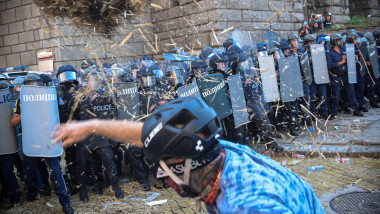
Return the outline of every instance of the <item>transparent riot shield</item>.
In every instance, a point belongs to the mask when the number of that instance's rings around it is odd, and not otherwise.
[[[114,89],[116,93],[117,111],[117,119],[122,120],[136,120],[139,118],[140,114],[140,102],[137,83],[127,82],[123,82],[125,83],[114,83]]]
[[[259,56],[258,59],[260,68],[260,72],[262,84],[264,95],[267,101],[270,102],[278,101],[280,98],[277,80],[277,76],[276,74],[274,60],[273,56]]]
[[[312,83],[313,79],[311,72],[311,69],[309,61],[309,56],[307,52],[306,52],[300,57],[301,59],[301,68],[304,75],[306,81],[309,86]]]
[[[245,98],[244,91],[242,84],[241,77],[240,75],[232,75],[234,76],[229,76],[227,79],[228,86],[229,88],[232,107],[234,120],[235,127],[238,127],[249,122],[250,120],[249,121],[247,106]]]
[[[243,50],[243,55],[247,57],[252,57],[256,52],[256,44],[252,34],[248,31],[244,31],[234,30],[232,34],[233,39],[236,44]]]
[[[0,132],[1,136],[0,147],[0,155],[11,154],[15,153],[19,151],[19,149],[15,132],[14,128],[10,125],[10,122],[12,117],[12,113],[11,98],[9,88],[5,89],[0,89]]]
[[[373,73],[375,77],[375,78],[379,78],[380,76],[379,66],[379,62],[377,50],[376,43],[370,43],[368,46],[368,54],[372,69]]]
[[[310,46],[313,64],[314,78],[316,84],[326,84],[330,83],[329,73],[328,70],[326,57],[325,50],[323,44],[313,44]]]
[[[300,97],[304,96],[303,89],[302,80],[299,62],[298,57],[294,56],[293,57],[281,58],[278,60],[279,66],[280,80],[281,96],[281,100],[284,102],[289,102],[294,101],[299,97]]]
[[[356,84],[357,82],[356,65],[355,48],[354,44],[347,43],[346,46],[347,65],[348,73],[348,82],[352,84]]]
[[[359,48],[359,55],[360,71],[360,75],[363,76],[367,73],[367,69],[366,62],[365,62],[368,56],[368,42],[361,42]]]
[[[195,97],[201,97],[198,86],[196,81],[195,81],[191,83],[180,87],[177,89],[177,93],[178,97],[190,97],[188,96]]]
[[[267,49],[269,50],[274,47],[276,47],[280,44],[281,40],[280,36],[276,33],[272,31],[266,31],[264,35],[265,39],[265,43],[267,44]]]
[[[22,137],[24,155],[35,157],[56,157],[61,155],[63,151],[61,143],[53,144],[50,137],[55,127],[60,123],[59,118],[57,96],[56,87],[27,86],[22,86],[21,91],[20,102],[22,117],[21,123],[23,132]]]
[[[228,93],[227,85],[225,83],[224,78],[222,74],[216,73],[218,74],[212,74],[203,76],[197,79],[197,82],[202,99],[210,106],[215,110],[220,119],[222,119],[232,114],[232,110],[231,103]]]

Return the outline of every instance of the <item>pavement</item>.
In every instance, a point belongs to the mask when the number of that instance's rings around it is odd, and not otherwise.
[[[284,146],[286,151],[281,153],[276,154],[276,156],[290,156],[296,154],[302,154],[311,157],[332,157],[336,156],[345,157],[369,157],[380,158],[380,109],[374,109],[370,108],[368,112],[363,113],[366,117],[360,117],[339,113],[337,119],[331,120],[318,120],[314,122],[313,126],[305,126],[301,127],[302,131],[299,136],[293,137],[286,133],[281,133],[282,138],[277,138],[277,142]]]

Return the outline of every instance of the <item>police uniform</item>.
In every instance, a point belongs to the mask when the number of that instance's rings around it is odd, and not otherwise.
[[[62,174],[60,165],[58,157],[48,157],[50,158],[44,157],[45,158],[39,157],[30,157],[24,154],[25,174],[25,179],[27,186],[27,198],[30,202],[35,200],[39,190],[38,171],[39,166],[43,160],[49,166],[50,172],[50,177],[56,194],[59,198],[59,202],[63,207],[70,206],[70,196],[67,192],[65,181]],[[13,113],[21,115],[20,100],[19,98],[16,102],[16,106]]]

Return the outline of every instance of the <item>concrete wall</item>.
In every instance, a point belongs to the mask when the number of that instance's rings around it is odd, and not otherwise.
[[[349,0],[310,0],[312,1],[307,1],[308,5],[308,19],[311,19],[310,18],[313,13],[316,14],[321,14],[325,15],[329,12],[332,13],[333,22],[338,25],[341,25],[345,23],[345,21],[350,19],[350,10],[349,6],[350,4]]]

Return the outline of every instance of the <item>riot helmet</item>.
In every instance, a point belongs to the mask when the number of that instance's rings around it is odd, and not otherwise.
[[[164,71],[158,68],[155,70],[154,71],[155,76],[156,80],[156,83],[163,85],[167,84],[166,83],[166,75]]]
[[[262,44],[257,45],[257,55],[260,56],[266,56],[268,55],[266,45],[265,43],[260,43]]]
[[[330,38],[330,42],[333,47],[337,45],[339,45],[340,47],[341,43],[337,42],[342,40],[342,36],[339,34],[333,34]]]
[[[225,50],[229,50],[228,49],[233,43],[234,45],[234,40],[231,38],[229,38],[226,40],[225,41],[223,44],[223,48],[224,46]]]
[[[5,81],[0,81],[0,89],[5,89],[11,86],[11,84],[9,82]]]
[[[242,51],[242,50],[238,45],[234,44],[232,44],[228,49],[226,52],[226,55],[228,58],[234,54],[239,53],[243,52]]]
[[[39,75],[42,80],[43,84],[43,86],[47,87],[52,86],[54,86],[54,84],[51,77],[49,75],[43,74],[41,74]]]
[[[23,86],[24,77],[17,77],[13,82],[14,87],[15,91],[19,91],[18,92],[20,91],[22,86]]]
[[[314,36],[311,34],[309,34],[305,36],[303,42],[304,40],[304,45],[306,46],[310,46],[308,45],[310,42],[314,42],[315,40]]]
[[[346,39],[347,43],[355,43],[355,42],[357,39],[358,35],[355,33],[353,32],[349,34]]]
[[[187,175],[183,181],[176,176],[182,174],[189,175],[191,171],[202,168],[216,158],[221,152],[220,146],[217,140],[222,134],[222,130],[221,123],[215,111],[204,102],[201,98],[191,97],[186,97],[173,100],[160,107],[147,117],[143,125],[141,139],[143,143],[143,150],[147,160],[157,164],[162,168],[157,170],[156,178],[158,178],[170,176],[175,183],[181,187],[189,185],[189,179]],[[174,159],[187,159],[179,163]],[[183,170],[170,170],[173,169],[178,169],[181,164]],[[198,164],[190,166],[193,161]]]
[[[206,51],[202,51],[199,56],[199,58],[204,59],[206,60],[212,53],[213,55],[213,51],[211,50],[204,50]]]
[[[31,85],[38,86],[42,86],[43,82],[39,75],[31,73],[26,75],[24,80],[23,83],[25,85]]]
[[[178,66],[169,66],[166,73],[167,75],[167,77],[172,85],[175,86],[179,86],[185,84],[185,81],[184,76],[181,70]]]
[[[354,29],[349,29],[346,33],[347,37],[348,36],[353,33],[356,33],[356,30]]]
[[[151,67],[154,63],[152,59],[148,56],[142,56],[140,59],[141,62],[143,66],[147,67],[147,68]]]
[[[374,39],[379,39],[380,37],[380,30],[376,30],[373,34],[373,36],[376,38]]]
[[[285,39],[281,39],[279,47],[282,51],[282,54],[283,52],[284,56],[288,56],[289,55],[289,51],[291,47],[290,46],[287,40]]]
[[[191,62],[191,67],[195,77],[198,77],[209,74],[207,68],[208,66],[205,60],[197,58]]]
[[[64,83],[66,83],[72,81],[76,81],[77,79],[77,72],[74,68],[73,66],[69,65],[64,65],[60,67],[57,72],[56,77],[58,80],[59,84]]]
[[[103,84],[105,80],[105,78],[100,71],[98,66],[94,64],[88,68],[84,70],[83,69],[82,76],[84,84],[85,85],[86,85],[88,89],[92,91],[103,90]]]
[[[293,34],[289,36],[288,39],[288,43],[290,44],[291,48],[293,48],[298,49],[299,43],[299,38],[297,34]]]
[[[110,68],[106,69],[107,73],[108,76],[112,83],[113,82],[121,82],[125,81],[126,74],[126,70],[123,67],[116,64],[113,64]]]
[[[95,64],[95,63],[90,60],[83,60],[82,64],[81,65],[81,71],[80,69],[81,72],[86,69]]]
[[[139,80],[141,85],[143,88],[147,87],[151,87],[155,85],[156,85],[156,75],[152,69],[147,69],[149,70],[140,70],[137,72],[137,76]]]
[[[284,57],[283,53],[282,52],[279,48],[275,47],[274,47],[270,49],[269,52],[270,55],[273,55],[274,59],[277,60]]]
[[[216,54],[210,58],[210,67],[216,70],[223,72],[227,72],[228,70],[228,57],[225,55],[218,55]]]
[[[364,39],[365,37],[368,41],[369,42],[376,40],[375,39],[374,35],[370,32],[366,32],[364,35]]]

